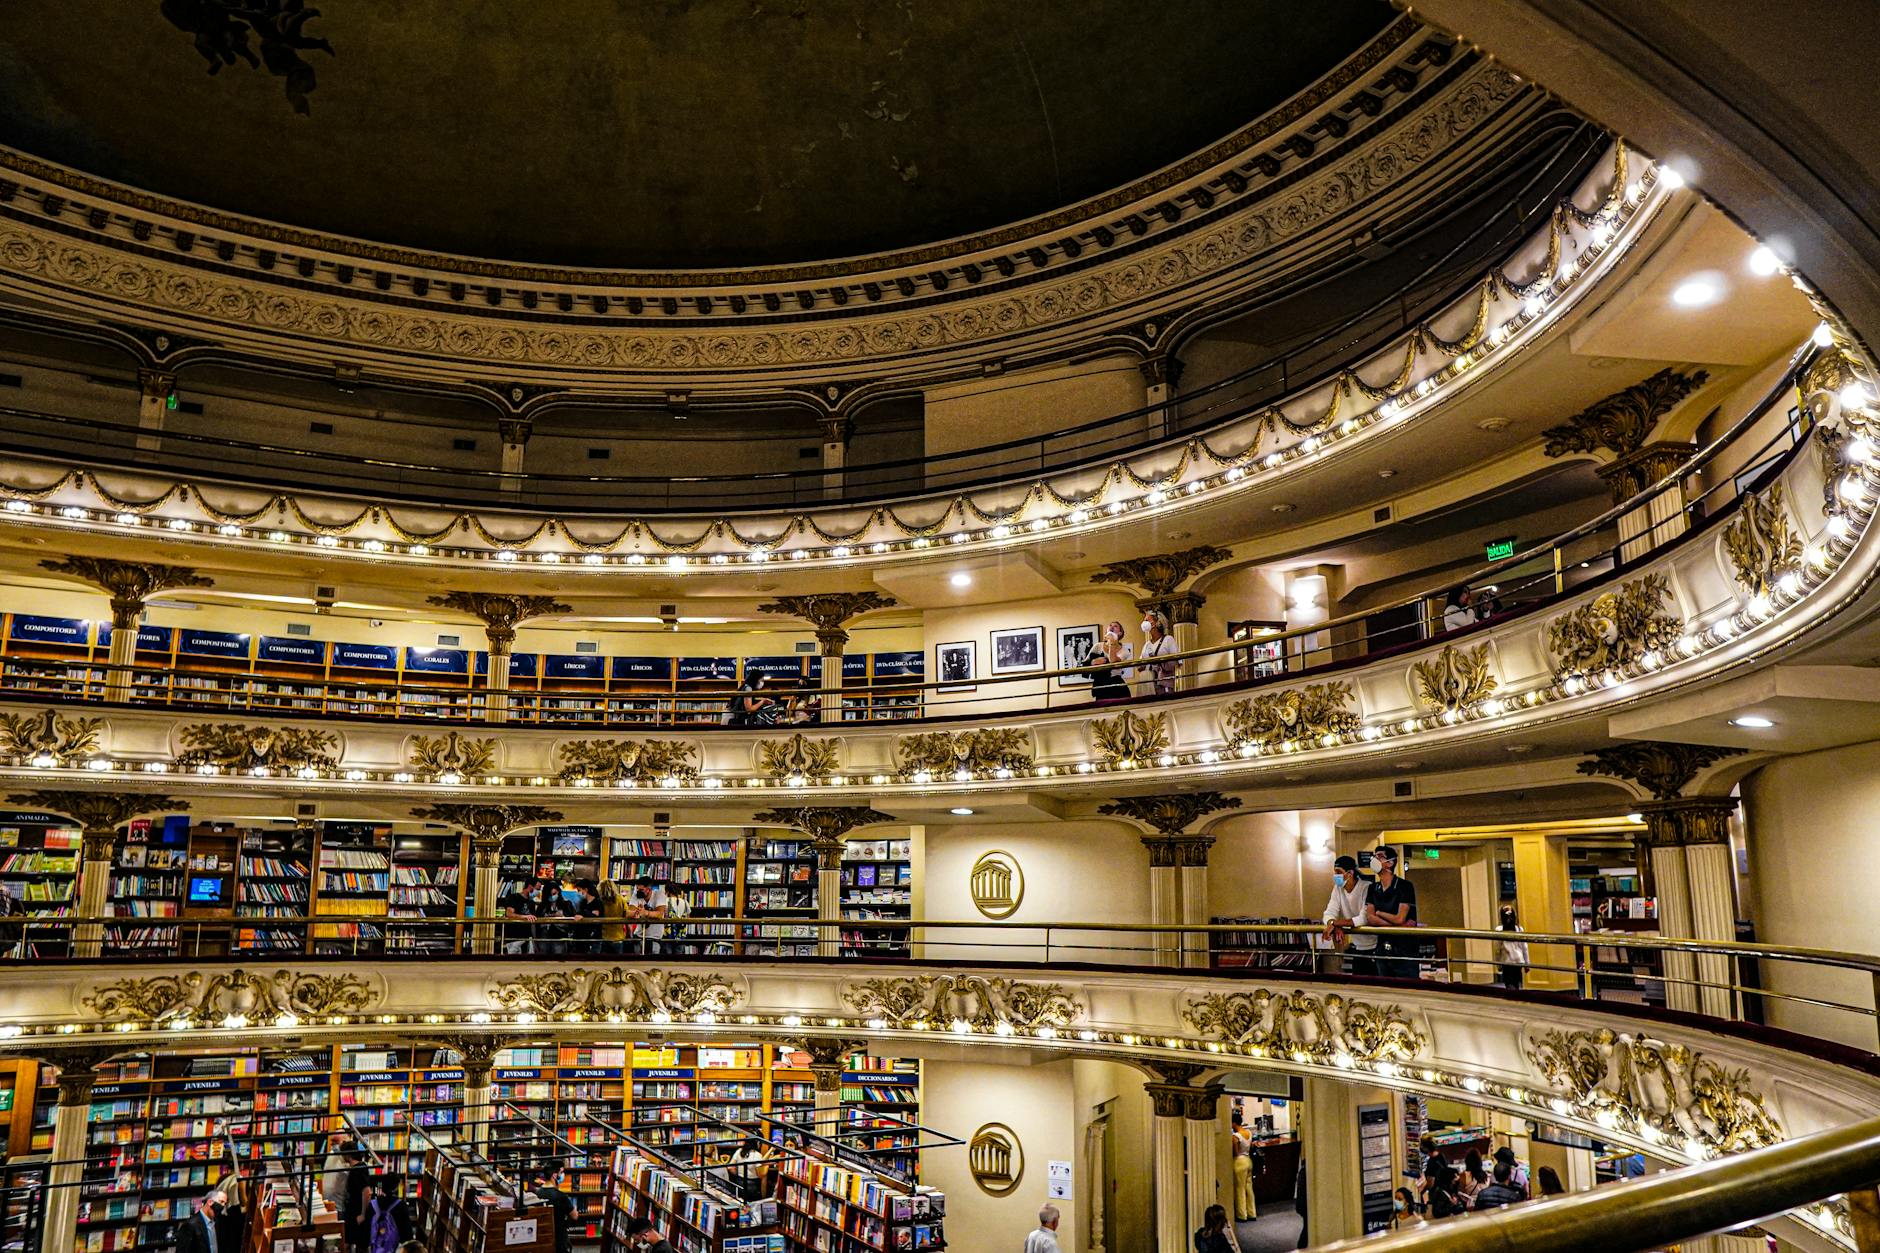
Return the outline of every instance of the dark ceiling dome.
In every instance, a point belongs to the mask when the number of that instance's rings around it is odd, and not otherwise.
[[[0,9],[0,143],[140,189],[307,230],[485,258],[575,266],[699,268],[784,264],[904,249],[998,229],[1136,182],[1257,120],[1367,46],[1395,17],[1383,0],[792,0],[399,0],[324,0],[312,18],[302,0],[14,0]]]

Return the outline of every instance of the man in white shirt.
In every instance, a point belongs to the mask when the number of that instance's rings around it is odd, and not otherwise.
[[[1060,1216],[1058,1210],[1054,1205],[1046,1204],[1039,1210],[1039,1226],[1027,1236],[1022,1253],[1061,1253],[1056,1234]]]
[[[1348,935],[1348,945],[1344,957],[1345,974],[1372,975],[1376,974],[1375,955],[1377,939],[1374,935],[1349,934],[1347,928],[1364,925],[1368,883],[1359,877],[1357,862],[1352,856],[1339,856],[1334,863],[1334,884],[1324,912],[1324,940],[1334,944],[1340,938]]]

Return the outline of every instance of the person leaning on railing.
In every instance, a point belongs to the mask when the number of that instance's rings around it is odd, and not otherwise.
[[[1350,928],[1366,925],[1366,901],[1369,884],[1359,877],[1356,859],[1346,854],[1333,862],[1334,883],[1323,916],[1325,926],[1322,937],[1334,950],[1328,959],[1329,973],[1336,973],[1341,953],[1345,973],[1361,976],[1371,976],[1377,973],[1375,954],[1378,938],[1370,934],[1352,934]]]
[[[1398,851],[1390,845],[1381,845],[1371,853],[1379,873],[1368,887],[1365,903],[1366,926],[1409,929],[1417,927],[1417,899],[1414,885],[1397,873]],[[1380,938],[1379,948],[1378,973],[1386,977],[1415,979],[1419,976],[1419,941],[1416,937],[1392,935]]]

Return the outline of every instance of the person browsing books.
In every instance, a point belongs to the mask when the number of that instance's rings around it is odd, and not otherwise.
[[[654,1229],[651,1220],[643,1216],[636,1216],[628,1220],[626,1231],[628,1247],[646,1253],[674,1253],[672,1245]]]

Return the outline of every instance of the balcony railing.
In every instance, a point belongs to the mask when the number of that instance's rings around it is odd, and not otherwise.
[[[1175,672],[1159,684],[1132,663],[966,676],[852,685],[810,682],[781,692],[755,724],[760,727],[829,722],[822,711],[841,707],[843,723],[1004,716],[1156,700],[1201,690],[1227,690],[1339,670],[1541,609],[1619,575],[1727,520],[1742,500],[1772,482],[1808,445],[1812,419],[1789,403],[1802,377],[1822,350],[1811,341],[1759,401],[1674,471],[1627,500],[1553,539],[1412,596],[1314,624],[1165,655],[1156,660]],[[302,717],[353,717],[461,721],[486,719],[557,728],[709,729],[725,725],[728,707],[742,694],[726,687],[649,691],[632,688],[494,688],[467,680],[453,684],[234,672],[224,667],[114,667],[91,659],[13,654],[0,659],[0,697],[97,702],[127,694],[130,704],[224,713],[239,711]],[[1442,618],[1445,595],[1464,586],[1498,605],[1488,618],[1445,629]],[[1737,470],[1688,495],[1684,483],[1733,455]],[[1109,696],[1095,681],[1116,668],[1126,671],[1128,695]],[[1676,508],[1661,508],[1664,497],[1676,493]]]

